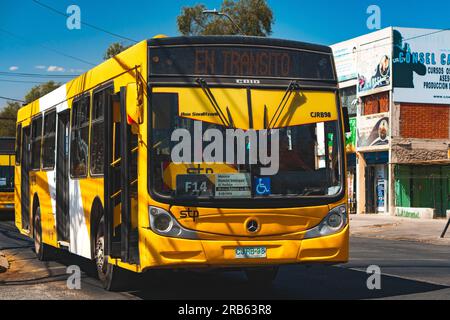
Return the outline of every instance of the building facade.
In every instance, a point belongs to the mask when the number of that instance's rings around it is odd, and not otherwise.
[[[350,205],[355,213],[374,213],[416,218],[445,218],[450,209],[450,31],[391,27],[331,46],[334,52],[339,81],[342,105],[349,109],[355,133],[349,134],[347,143],[350,195]]]

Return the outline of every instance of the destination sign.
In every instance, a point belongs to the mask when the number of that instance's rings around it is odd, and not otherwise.
[[[164,47],[150,48],[150,76],[199,76],[271,78],[326,80],[335,80],[331,55],[325,53],[306,51],[273,48],[251,47],[207,46],[203,47],[195,46],[187,47]]]

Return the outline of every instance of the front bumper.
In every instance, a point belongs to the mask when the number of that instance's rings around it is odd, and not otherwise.
[[[190,240],[162,237],[147,229],[143,231],[140,250],[141,264],[141,271],[152,268],[199,268],[203,267],[220,268],[235,268],[252,266],[309,263],[328,263],[335,264],[347,262],[349,257],[349,226],[347,225],[341,232],[330,236],[304,240],[208,240]],[[235,249],[239,247],[257,247],[267,247],[267,258],[261,259],[235,259]]]

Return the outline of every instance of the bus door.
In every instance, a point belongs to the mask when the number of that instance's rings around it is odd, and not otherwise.
[[[130,125],[127,124],[126,103],[126,88],[122,87],[119,95],[114,95],[112,109],[106,108],[105,113],[105,184],[104,188],[106,233],[105,238],[106,246],[106,254],[113,258],[119,258],[123,262],[134,264],[139,264],[137,216],[137,136],[132,134]]]
[[[57,142],[56,176],[56,188],[57,192],[56,207],[56,215],[57,237],[58,242],[68,243],[70,240],[70,228],[69,205],[69,141],[70,111],[66,110],[58,113]]]
[[[30,130],[30,126],[22,128],[22,145],[21,174],[21,207],[22,225],[22,229],[30,231],[30,192],[29,179],[30,153],[30,136],[31,132]]]

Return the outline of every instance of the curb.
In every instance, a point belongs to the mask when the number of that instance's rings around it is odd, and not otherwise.
[[[2,273],[6,272],[9,268],[9,263],[6,257],[0,252],[0,273]]]

